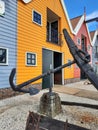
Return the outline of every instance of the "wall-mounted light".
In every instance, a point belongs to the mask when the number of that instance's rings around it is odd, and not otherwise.
[[[25,3],[28,3],[32,1],[33,0],[21,0]]]
[[[1,16],[4,15],[5,11],[5,5],[4,1],[0,0],[0,14]]]

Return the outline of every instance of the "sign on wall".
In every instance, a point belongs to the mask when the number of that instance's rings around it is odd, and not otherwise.
[[[5,5],[4,1],[0,0],[0,15],[3,15],[5,12]]]
[[[28,3],[32,1],[33,0],[23,0],[24,3]]]

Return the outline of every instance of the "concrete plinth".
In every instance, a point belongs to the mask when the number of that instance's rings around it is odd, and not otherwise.
[[[40,113],[45,115],[49,117],[54,117],[58,114],[62,112],[62,110],[60,98],[58,94],[56,93],[51,93],[47,92],[49,93],[44,93],[41,98],[40,100],[40,104],[39,111]]]

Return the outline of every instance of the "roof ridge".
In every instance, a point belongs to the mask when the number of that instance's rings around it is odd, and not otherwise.
[[[70,19],[70,20],[78,18],[83,16],[84,15],[80,15],[75,17],[74,17]]]

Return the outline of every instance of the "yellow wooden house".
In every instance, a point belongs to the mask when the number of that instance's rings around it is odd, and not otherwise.
[[[63,0],[31,0],[31,2],[27,3],[27,4],[22,1],[24,0],[18,0],[17,15],[17,76],[17,84],[21,83],[37,76],[49,70],[50,69],[55,68],[61,65],[73,60],[73,59],[70,53],[63,35],[63,29],[66,27],[72,38],[73,35],[72,32],[72,28],[70,22],[66,9],[65,5]],[[72,65],[68,67],[55,73],[52,77],[53,80],[53,84],[66,84],[66,83],[74,80],[73,67],[73,65]],[[45,88],[49,87],[50,82],[51,78],[50,76],[48,76],[35,82],[32,84],[40,85],[41,88]]]

